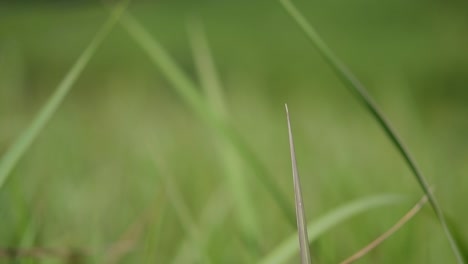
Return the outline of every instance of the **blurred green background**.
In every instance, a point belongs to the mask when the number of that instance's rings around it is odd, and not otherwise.
[[[199,237],[207,239],[207,254],[214,263],[253,263],[294,232],[269,194],[244,163],[239,166],[245,177],[257,227],[256,234],[259,245],[255,256],[239,235],[238,211],[232,206],[232,192],[212,129],[194,114],[134,40],[117,24],[84,71],[56,114],[18,165],[0,193],[0,247],[78,249],[92,256],[90,261],[101,261],[108,248],[124,237],[132,243],[116,260],[104,257],[106,262],[139,263],[197,263],[196,250],[180,259],[184,242],[189,235],[177,208],[184,207],[188,221],[197,226]],[[384,193],[404,193],[408,199],[401,204],[371,210],[333,228],[312,245],[313,255],[321,263],[337,263],[361,248],[396,222],[423,194],[400,156],[373,119],[341,83],[276,1],[134,1],[128,9],[167,50],[193,79],[199,82],[186,29],[194,16],[202,20],[223,87],[223,95],[232,122],[267,168],[293,206],[294,201],[284,106],[288,102],[291,113],[307,217],[312,220],[353,199]],[[364,83],[393,124],[436,189],[436,195],[462,240],[468,242],[466,199],[468,167],[468,7],[465,1],[369,1],[313,1],[297,0],[297,4],[332,48]],[[0,5],[0,154],[4,153],[30,122],[109,15],[103,5],[88,1],[2,1]],[[406,226],[359,263],[453,263],[455,258],[431,210],[428,206]],[[64,260],[47,258],[0,259],[1,263],[60,263]],[[164,178],[169,179],[174,192],[168,192]],[[214,209],[206,213],[206,206],[214,203]]]

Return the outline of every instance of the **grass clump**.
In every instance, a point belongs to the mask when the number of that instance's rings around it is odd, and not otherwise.
[[[131,39],[160,71],[189,110],[188,114],[174,103],[171,91],[157,90],[160,79],[155,82],[152,67],[130,65],[125,58],[127,33],[119,41],[109,41],[125,64],[117,75],[113,69],[90,70],[94,103],[86,101],[86,107],[72,113],[75,118],[56,125],[58,130],[75,132],[74,146],[88,141],[93,146],[64,149],[70,146],[60,146],[70,138],[58,139],[44,132],[50,151],[40,148],[42,156],[33,161],[20,177],[11,177],[11,184],[5,185],[9,175],[59,108],[114,23],[119,19],[116,13],[86,49],[28,128],[7,151],[0,162],[0,215],[2,219],[0,257],[23,263],[75,262],[134,263],[221,263],[230,262],[263,263],[289,263],[300,258],[303,263],[334,263],[352,248],[359,248],[385,224],[385,218],[392,219],[393,210],[373,215],[370,221],[351,221],[344,236],[339,226],[359,214],[400,202],[401,197],[396,195],[366,196],[381,189],[407,187],[395,182],[395,175],[404,174],[404,170],[394,172],[394,158],[380,157],[369,160],[365,153],[381,149],[383,145],[367,143],[372,135],[346,107],[346,99],[330,102],[325,91],[312,99],[305,91],[292,90],[305,84],[320,87],[333,84],[335,77],[321,83],[304,67],[303,52],[282,52],[281,41],[265,45],[264,38],[253,25],[262,21],[256,14],[242,22],[236,16],[233,22],[245,34],[239,38],[224,21],[226,13],[216,11],[212,13],[213,46],[229,42],[229,51],[217,62],[223,67],[234,57],[249,57],[249,64],[259,58],[268,62],[232,71],[224,78],[220,78],[201,20],[190,20],[188,30],[190,48],[185,63],[195,61],[194,72],[183,71],[184,64],[176,61],[139,21],[151,21],[151,25],[161,25],[161,42],[165,33],[181,32],[172,22],[184,21],[178,16],[166,15],[163,5],[160,14],[140,12],[134,17],[125,13],[121,23]],[[306,32],[339,76],[372,113],[405,158],[423,187],[427,184],[408,152],[363,87],[320,38],[290,2],[282,1],[284,6]],[[377,253],[372,260],[387,263],[422,259],[424,263],[438,252],[426,248],[431,243],[440,248],[439,239],[429,224],[422,222],[405,229],[406,235],[386,244],[385,254]],[[279,104],[285,100],[301,110],[293,114],[294,119],[315,119],[294,134],[299,157],[307,157],[307,162],[298,162],[305,171],[313,171],[312,175],[299,174],[289,114],[287,112],[290,154],[293,172],[293,186],[289,179],[286,137]],[[416,214],[423,204],[424,199],[388,231],[343,263],[349,263],[366,254],[380,244]],[[29,171],[31,177],[44,173],[52,174],[40,189],[26,177]],[[159,141],[153,156],[141,151],[151,140]],[[97,97],[94,91],[105,94],[102,83],[92,83],[103,76],[105,85],[111,79],[107,96]],[[275,36],[281,26],[268,24],[263,34]],[[370,151],[356,152],[348,148],[364,146]],[[200,130],[199,118],[213,131]],[[262,145],[266,146],[261,157],[253,149]],[[388,167],[381,177],[365,178]],[[401,247],[415,255],[400,257]],[[451,257],[448,245],[439,258]],[[263,46],[259,51],[251,44],[260,39]],[[288,39],[287,50],[294,49],[297,43]],[[83,259],[72,259],[76,253],[82,253]],[[178,45],[177,41],[166,43],[171,48]],[[306,211],[315,216],[307,221]],[[366,140],[357,141],[354,132]],[[342,116],[335,106],[348,113]],[[249,45],[233,39],[246,39]],[[357,169],[367,173],[352,174]],[[37,190],[30,199],[30,189]],[[250,174],[260,181],[253,183]],[[366,198],[353,200],[364,193]],[[253,139],[249,145],[243,137]],[[172,11],[178,14],[182,5]],[[216,30],[224,32],[216,38]],[[262,93],[262,84],[269,88]],[[0,24],[0,34],[6,29]],[[259,192],[262,187],[268,195]]]
[[[390,140],[398,150],[405,161],[413,173],[421,188],[427,196],[432,207],[446,235],[458,263],[464,263],[463,255],[452,233],[447,224],[442,210],[436,198],[431,192],[429,184],[406,147],[393,128],[385,117],[369,94],[364,86],[334,53],[322,39],[317,32],[290,0],[279,0],[283,7],[303,31],[317,50],[332,68],[341,81],[353,92],[380,125]]]

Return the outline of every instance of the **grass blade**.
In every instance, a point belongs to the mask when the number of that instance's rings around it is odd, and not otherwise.
[[[268,171],[255,154],[238,133],[226,122],[221,118],[219,113],[214,112],[208,105],[205,99],[198,92],[197,86],[191,81],[176,63],[163,48],[146,30],[137,20],[127,13],[121,21],[124,28],[149,56],[151,60],[162,72],[182,98],[195,113],[208,124],[212,126],[218,134],[222,138],[243,157],[244,161],[250,166],[257,177],[269,192],[280,208],[285,217],[293,227],[295,225],[294,212],[288,201],[276,183],[271,179]]]
[[[211,263],[210,259],[203,247],[204,247],[203,239],[203,235],[196,223],[193,221],[194,217],[192,215],[186,202],[185,201],[181,192],[174,181],[172,177],[163,166],[162,158],[161,158],[153,151],[154,163],[155,170],[159,175],[160,177],[170,203],[172,206],[180,222],[182,228],[183,228],[190,238],[192,246],[196,249],[193,253],[197,256],[197,261],[201,263]]]
[[[338,224],[358,214],[369,210],[373,208],[381,207],[385,205],[393,204],[397,202],[401,201],[401,196],[395,195],[383,195],[379,196],[370,197],[354,201],[338,208],[312,222],[307,225],[308,231],[308,239],[309,243],[313,242],[320,236]],[[288,263],[288,260],[296,254],[299,249],[297,246],[297,235],[293,234],[259,262],[262,264],[273,264]]]
[[[226,191],[225,188],[218,188],[210,197],[207,203],[202,210],[198,221],[200,228],[203,232],[203,235],[200,247],[206,247],[209,243],[216,229],[221,227],[225,221],[228,216],[228,213],[231,211],[232,203],[229,199],[225,194]],[[180,263],[191,263],[192,249],[188,239],[184,239],[179,248],[178,252],[172,262],[173,264]]]
[[[426,203],[428,201],[427,196],[425,196],[409,211],[393,226],[388,230],[366,246],[345,260],[340,263],[343,264],[349,264],[354,262],[366,255],[369,252],[381,244],[392,235],[397,231],[402,228],[405,224],[415,216]]]
[[[296,7],[288,0],[280,0],[280,2],[289,15],[293,18],[298,25],[341,80],[359,99],[383,129],[388,137],[398,150],[415,176],[421,188],[427,196],[432,207],[436,215],[440,222],[458,262],[459,263],[464,263],[459,246],[447,225],[442,209],[441,209],[435,196],[431,193],[429,184],[407,149],[388,121],[379,109],[363,85],[326,44],[311,25]]]
[[[78,59],[59,84],[57,88],[37,115],[30,124],[10,147],[6,152],[0,161],[0,190],[10,174],[18,162],[25,153],[54,114],[64,99],[71,89],[83,70],[107,35],[108,35],[127,5],[128,0],[116,7],[111,16],[108,20],[102,27],[88,46],[83,52]]]
[[[448,226],[452,232],[454,236],[454,238],[459,246],[460,249],[464,260],[468,260],[468,244],[465,237],[463,232],[460,230],[459,226],[455,224],[454,220],[450,216],[450,215],[445,214],[447,220]]]
[[[258,248],[258,241],[257,240],[259,229],[255,214],[254,205],[249,189],[243,162],[237,151],[221,137],[217,145],[217,150],[222,160],[224,172],[227,181],[226,183],[233,196],[235,205],[236,213],[243,237],[247,240],[249,245],[257,245],[253,248]],[[188,24],[189,39],[191,44],[194,59],[202,87],[204,90],[208,103],[213,111],[219,113],[222,120],[227,121],[229,117],[226,105],[223,99],[221,82],[217,72],[207,39],[200,20],[193,19],[192,18]]]
[[[199,19],[192,18],[187,24],[189,36],[189,41],[191,45],[194,60],[202,88],[206,94],[207,100],[213,110],[219,112],[223,119],[228,117],[227,108],[223,98],[223,88],[215,64],[210,47],[202,23]]]
[[[301,186],[300,180],[298,172],[297,163],[295,154],[295,150],[292,132],[289,112],[287,104],[285,104],[287,119],[288,131],[291,157],[293,178],[294,185],[295,199],[296,216],[297,220],[298,234],[300,248],[301,262],[303,264],[310,264],[311,262],[308,239],[307,224],[303,202]]]

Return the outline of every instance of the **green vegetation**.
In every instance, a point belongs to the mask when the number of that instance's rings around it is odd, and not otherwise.
[[[35,263],[298,263],[300,259],[284,103],[290,107],[305,210],[308,222],[308,235],[314,263],[338,263],[354,253],[391,227],[421,195],[421,190],[401,156],[376,123],[341,85],[334,72],[330,70],[278,3],[267,1],[200,2],[196,5],[190,2],[159,1],[155,4],[134,2],[122,17],[112,15],[100,4],[0,4],[0,242],[0,262]],[[300,11],[317,28],[331,49],[364,83],[418,161],[428,183],[435,186],[435,194],[463,255],[467,254],[468,229],[464,223],[468,216],[464,205],[468,154],[468,103],[468,57],[466,4],[456,2],[390,1],[377,4],[370,1],[309,2],[297,0]],[[434,213],[427,207],[385,242],[362,259],[359,263],[455,263],[456,259]]]
[[[330,65],[336,74],[351,91],[355,93],[375,119],[381,126],[392,143],[393,143],[409,166],[420,186],[429,200],[437,217],[439,220],[457,259],[458,263],[464,263],[460,246],[456,242],[452,233],[449,229],[443,212],[437,200],[430,190],[430,186],[425,177],[414,160],[409,151],[378,107],[363,85],[347,67],[340,61],[329,47],[328,47],[315,30],[295,6],[288,0],[281,0],[281,3],[285,9],[296,22],[320,53]]]

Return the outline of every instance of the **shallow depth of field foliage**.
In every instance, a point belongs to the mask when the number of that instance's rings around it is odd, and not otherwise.
[[[423,193],[405,162],[374,119],[344,86],[277,1],[135,1],[96,47],[88,47],[107,20],[112,21],[112,6],[91,1],[6,1],[0,2],[0,160],[4,157],[40,112],[66,76],[71,76],[69,91],[5,179],[0,181],[0,263],[277,263],[281,245],[295,235],[294,194],[284,103],[289,106],[307,221],[317,224],[308,232],[317,236],[310,245],[312,258],[317,263],[339,263],[387,230],[419,200]],[[296,4],[333,50],[366,86],[378,105],[391,122],[427,177],[464,254],[468,254],[467,200],[468,181],[468,5],[463,1],[369,1],[314,1],[296,0]],[[364,257],[359,263],[455,263],[454,255],[433,210],[427,204],[422,211],[380,246]],[[153,45],[156,40],[185,75],[166,71]],[[85,50],[91,51],[81,70],[71,70]],[[297,250],[284,263],[300,263]],[[345,218],[343,211],[352,207],[355,212]],[[184,95],[180,87],[195,88]],[[26,253],[15,258],[7,252]],[[320,218],[330,213],[337,217]]]

